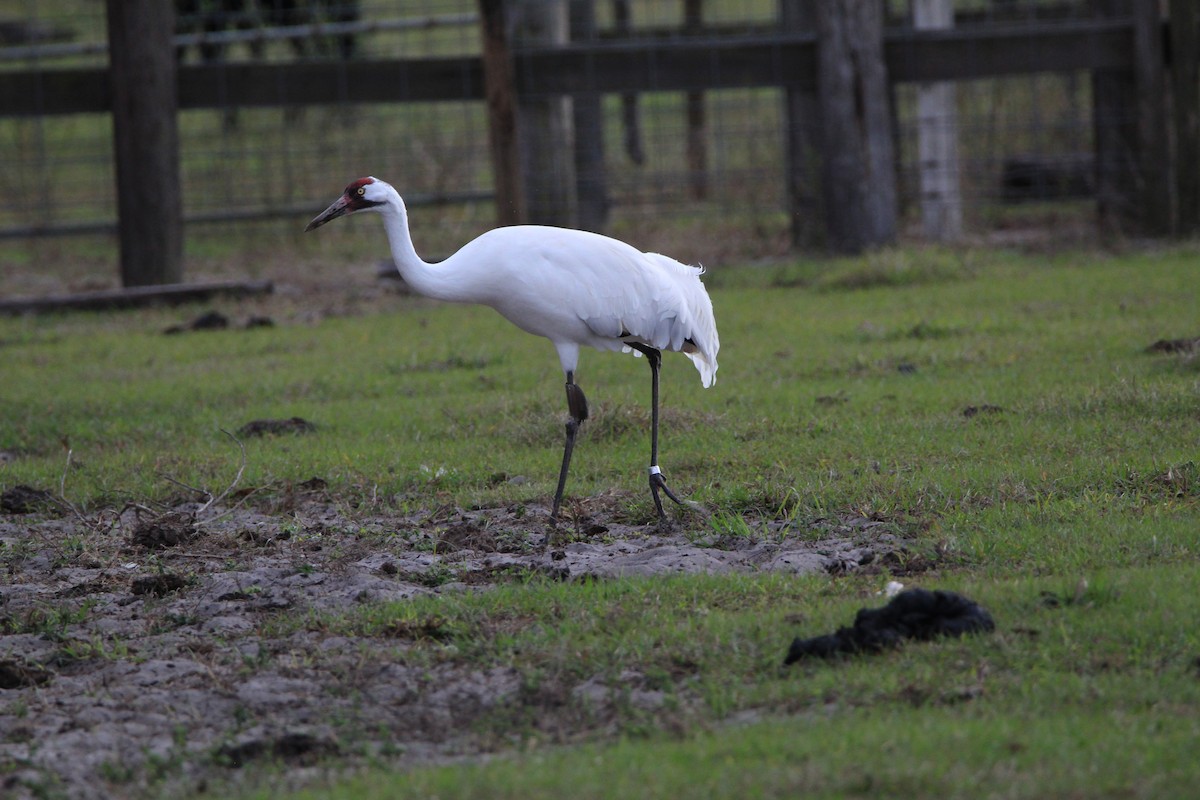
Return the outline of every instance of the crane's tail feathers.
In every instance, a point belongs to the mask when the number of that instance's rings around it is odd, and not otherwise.
[[[687,357],[690,358],[697,369],[700,373],[702,384],[704,388],[709,388],[715,383],[718,366],[715,360],[711,358],[706,354],[698,351],[696,352],[686,352]]]
[[[687,265],[669,257],[655,253],[645,253],[645,257],[673,279],[670,281],[672,302],[665,303],[662,316],[652,320],[645,320],[639,331],[643,341],[660,350],[681,351],[691,359],[700,373],[703,386],[710,388],[715,382],[719,341],[711,300],[699,278],[705,271],[703,265]]]

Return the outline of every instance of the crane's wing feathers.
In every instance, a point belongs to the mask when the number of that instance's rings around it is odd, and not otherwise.
[[[624,342],[638,342],[662,350],[682,352],[691,358],[700,372],[703,384],[709,387],[715,380],[719,343],[711,301],[699,278],[704,269],[686,265],[661,254],[645,253],[616,240],[599,237],[607,244],[605,258],[586,273],[590,278],[589,292],[580,298],[579,314],[588,327],[599,336]]]
[[[588,232],[540,226],[515,226],[495,229],[466,246],[456,257],[480,270],[470,279],[479,295],[470,299],[491,305],[521,329],[551,339],[559,348],[585,346],[621,350],[627,341],[641,343],[658,349],[684,352],[695,363],[705,387],[714,383],[719,343],[711,302],[699,277],[704,271],[659,254],[645,253],[619,240]]]

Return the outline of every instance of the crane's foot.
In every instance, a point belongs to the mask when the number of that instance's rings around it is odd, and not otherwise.
[[[659,467],[651,466],[649,477],[649,483],[659,520],[659,525],[670,525],[669,521],[665,513],[660,495],[660,491],[679,506],[686,506],[685,502],[678,498],[667,485]]]

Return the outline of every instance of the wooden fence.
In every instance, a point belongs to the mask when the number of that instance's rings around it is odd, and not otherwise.
[[[483,56],[278,63],[175,64],[168,28],[160,25],[157,39],[120,24],[112,9],[159,6],[157,0],[109,0],[111,46],[138,52],[158,69],[175,75],[175,103],[137,103],[146,81],[123,81],[119,67],[0,72],[0,115],[19,116],[113,112],[117,139],[135,137],[133,147],[117,146],[118,159],[147,158],[146,131],[166,127],[177,109],[480,100],[489,102],[499,220],[578,224],[578,217],[557,218],[552,210],[588,208],[588,193],[604,182],[571,174],[563,190],[573,199],[541,212],[526,202],[532,175],[521,167],[519,139],[536,136],[530,125],[553,125],[554,113],[569,113],[561,102],[540,117],[520,114],[532,105],[571,96],[579,107],[601,94],[773,87],[787,90],[788,166],[793,185],[838,185],[837,172],[808,175],[811,148],[827,163],[839,161],[825,132],[844,111],[847,125],[861,125],[855,114],[886,122],[887,112],[871,115],[862,103],[886,102],[890,86],[900,83],[950,82],[1031,73],[1086,71],[1092,75],[1097,202],[1103,223],[1129,233],[1156,235],[1200,233],[1200,35],[1200,20],[1194,0],[1170,0],[1164,17],[1156,0],[1095,0],[1095,15],[1087,19],[1044,20],[930,30],[880,25],[881,3],[873,21],[852,10],[876,6],[849,0],[780,0],[780,24],[731,32],[694,23],[666,38],[621,39],[615,31],[598,31],[588,15],[569,20],[574,38],[506,36],[515,26],[496,22],[507,19],[528,0],[478,0],[485,31]],[[825,204],[822,235],[836,248],[854,249],[881,241],[879,232],[864,232],[855,204]],[[124,170],[117,164],[121,196],[141,191],[135,181],[165,181],[145,169]],[[145,202],[120,204],[122,230],[145,230]],[[561,132],[539,140],[588,149],[588,138],[577,116],[575,139]],[[848,81],[830,81],[840,64],[850,71]],[[171,262],[171,255],[152,251],[147,263]],[[177,198],[161,198],[158,209],[178,209]],[[171,148],[171,136],[157,136],[158,148]],[[125,247],[157,247],[130,237]],[[866,137],[878,134],[874,121],[860,132]],[[841,169],[861,167],[843,157]]]

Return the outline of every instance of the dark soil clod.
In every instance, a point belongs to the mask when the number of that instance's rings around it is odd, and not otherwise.
[[[1159,339],[1147,347],[1146,351],[1152,353],[1189,353],[1200,350],[1200,337],[1184,337],[1186,338],[1166,339]]]
[[[339,750],[335,742],[306,733],[285,733],[274,740],[259,738],[255,738],[236,744],[231,744],[221,748],[220,755],[227,759],[231,767],[239,768],[253,761],[266,758],[305,765],[311,765],[321,758],[336,755]]]
[[[962,411],[962,416],[969,419],[980,414],[996,414],[1003,413],[1004,409],[1000,406],[989,404],[982,404],[978,406],[972,405],[966,406]]]
[[[491,553],[498,552],[500,548],[494,536],[488,532],[470,523],[458,523],[449,527],[438,539],[436,545],[436,551],[442,553],[468,549]]]
[[[45,510],[56,505],[53,495],[47,491],[24,485],[16,485],[0,494],[0,511],[9,514],[27,514]]]
[[[302,492],[311,493],[318,493],[323,492],[327,489],[328,485],[326,481],[319,477],[315,476],[307,480],[296,484],[295,489]]]
[[[173,573],[160,574],[140,577],[133,580],[131,586],[131,592],[135,595],[148,595],[163,596],[186,587],[189,582],[181,576]]]
[[[394,620],[383,629],[382,633],[387,636],[399,639],[412,640],[430,640],[442,642],[446,642],[454,639],[454,633],[447,621],[439,617],[433,616],[415,620],[403,619]]]
[[[195,535],[194,516],[186,512],[171,512],[146,520],[138,520],[131,532],[130,539],[133,544],[151,550],[167,549],[187,542]]]
[[[163,333],[169,335],[191,331],[212,330],[219,330],[229,327],[229,319],[218,311],[210,311],[201,315],[190,322],[177,324],[164,329]]]
[[[0,661],[0,690],[8,690],[36,686],[46,683],[52,678],[54,673],[38,667],[7,659]]]
[[[265,419],[251,421],[238,429],[238,436],[249,437],[266,435],[297,434],[311,433],[316,431],[316,426],[300,417],[293,417],[289,419]]]

